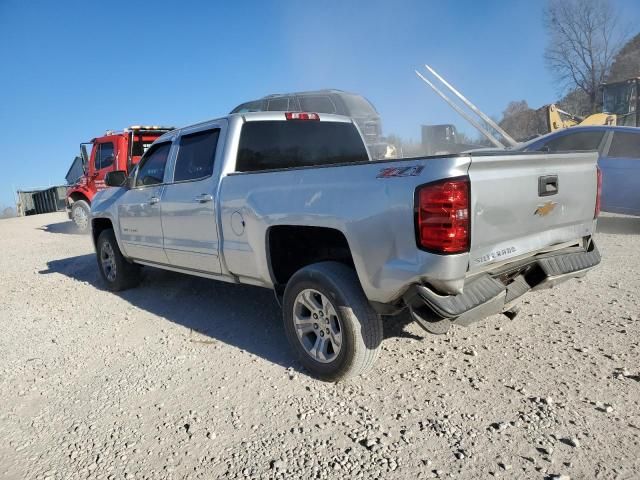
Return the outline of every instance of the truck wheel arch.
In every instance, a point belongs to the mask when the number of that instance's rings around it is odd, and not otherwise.
[[[69,193],[68,199],[70,200],[69,205],[70,206],[74,203],[80,200],[86,201],[85,202],[89,205],[91,205],[91,201],[87,198],[87,196],[80,192],[76,191],[75,191],[70,194]]]
[[[266,247],[267,261],[272,282],[278,295],[282,295],[289,279],[300,269],[311,264],[326,261],[337,261],[355,269],[350,247],[344,234],[339,230],[328,227],[289,225],[276,225],[269,228],[266,233]]]
[[[91,223],[91,233],[94,245],[97,245],[98,238],[103,231],[109,229],[113,229],[113,225],[110,219],[106,218],[102,218],[94,218]]]

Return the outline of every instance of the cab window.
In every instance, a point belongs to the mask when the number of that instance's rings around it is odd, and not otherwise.
[[[333,102],[330,97],[326,96],[312,95],[299,96],[299,98],[301,111],[309,112],[326,113],[331,114],[336,113],[336,108]]]
[[[114,147],[113,143],[109,142],[107,143],[102,143],[97,145],[96,158],[95,160],[96,170],[100,170],[112,166],[114,161]]]
[[[614,158],[621,158],[640,159],[640,133],[620,132],[615,132],[613,138],[612,143],[607,156]]]
[[[200,179],[205,178],[211,175],[213,171],[215,153],[220,131],[219,129],[215,129],[182,136],[176,162],[174,177],[175,182]]]
[[[167,143],[158,144],[151,147],[141,161],[136,177],[136,186],[146,186],[159,184],[163,183],[165,169],[171,145],[168,141]]]
[[[551,152],[589,151],[597,150],[601,142],[605,132],[603,131],[590,131],[588,132],[579,132],[571,133],[552,139],[537,149],[538,150],[545,150]]]
[[[260,121],[245,123],[242,128],[239,145],[236,168],[237,172],[265,171],[277,169],[365,162],[369,160],[366,148],[356,128],[352,123],[301,121]]]

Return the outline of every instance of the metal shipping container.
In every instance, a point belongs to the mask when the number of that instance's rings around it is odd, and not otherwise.
[[[32,215],[60,211],[65,211],[65,206],[66,186],[55,186],[50,188],[26,191],[19,190],[17,193],[18,196],[17,211],[18,216]]]

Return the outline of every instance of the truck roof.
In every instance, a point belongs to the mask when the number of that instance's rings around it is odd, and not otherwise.
[[[321,89],[319,90],[303,91],[282,93],[270,94],[261,98],[265,99],[283,96],[300,96],[311,95],[334,94],[359,95],[354,93],[338,89]]]
[[[258,112],[248,112],[231,114],[216,118],[177,128],[162,135],[155,141],[162,141],[175,134],[181,134],[186,130],[205,128],[209,125],[214,125],[222,120],[247,122],[256,121],[287,121],[286,112],[278,111],[262,111]],[[312,120],[310,121],[330,122],[353,123],[353,120],[349,117],[342,115],[318,113],[319,120]],[[303,113],[316,113],[314,112],[295,112],[296,114]]]
[[[131,133],[165,133],[175,129],[175,127],[169,126],[155,126],[134,125],[127,127],[120,131],[116,130],[109,130],[105,131],[104,135],[97,137],[92,138],[90,142],[94,142],[97,139],[103,136],[123,135]]]

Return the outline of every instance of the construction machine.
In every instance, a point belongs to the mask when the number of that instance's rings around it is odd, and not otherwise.
[[[546,105],[537,110],[538,114],[544,118],[548,133],[558,130],[575,126],[602,125],[633,126],[640,127],[640,114],[638,90],[639,90],[640,77],[618,82],[606,83],[601,86],[603,97],[603,112],[595,113],[583,118],[572,114],[561,109],[555,104]]]
[[[616,125],[621,126],[629,126],[640,127],[640,76],[623,81],[605,84],[602,85],[603,91],[603,111],[616,116]]]

